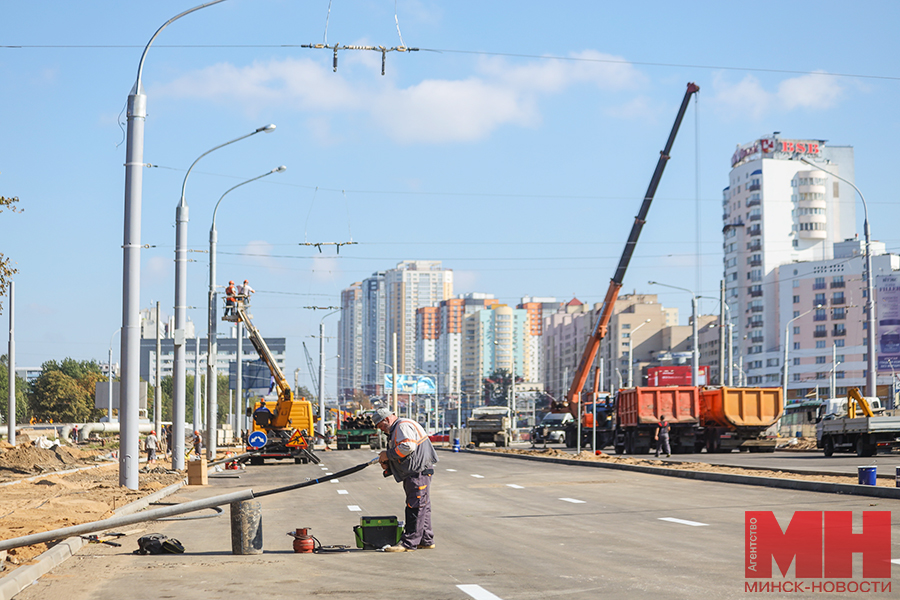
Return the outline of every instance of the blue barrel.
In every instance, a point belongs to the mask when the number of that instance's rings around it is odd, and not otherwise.
[[[899,488],[900,488],[900,467],[896,467],[896,472],[895,477],[896,481],[895,486]]]
[[[461,447],[459,438],[454,438],[453,445],[453,452],[459,452]],[[900,468],[897,469],[900,470]]]
[[[867,467],[858,467],[858,483],[862,485],[876,486],[876,471],[877,467],[873,466]]]

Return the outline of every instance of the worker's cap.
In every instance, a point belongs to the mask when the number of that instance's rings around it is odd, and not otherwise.
[[[229,282],[230,285],[233,285],[234,283],[233,279],[232,281],[231,279]]]
[[[248,283],[248,279],[247,281],[245,278],[244,283]]]
[[[155,433],[155,430],[151,430],[150,433],[151,435],[155,435],[156,431]]]
[[[391,410],[387,408],[378,408],[372,416],[373,425],[374,424],[376,425],[389,416],[393,414]]]
[[[195,430],[194,433],[195,435],[199,435],[200,431],[199,433],[199,430]]]

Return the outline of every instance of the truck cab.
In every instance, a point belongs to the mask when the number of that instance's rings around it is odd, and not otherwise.
[[[574,417],[568,412],[555,413],[551,412],[546,414],[538,425],[533,428],[532,434],[532,438],[535,443],[564,443],[566,436],[566,426],[574,421]]]

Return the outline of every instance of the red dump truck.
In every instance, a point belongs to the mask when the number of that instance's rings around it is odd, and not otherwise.
[[[697,433],[697,452],[705,447],[708,452],[730,452],[737,447],[740,451],[761,452],[774,452],[777,440],[773,437],[765,437],[764,432],[779,420],[783,413],[782,388],[739,388],[717,387],[700,390],[700,428]]]
[[[700,388],[691,386],[668,386],[666,387],[639,387],[619,390],[616,399],[616,429],[614,446],[616,454],[646,454],[655,446],[654,437],[659,418],[662,414],[670,424],[670,445],[674,453],[694,453],[697,440],[696,435],[700,420]]]

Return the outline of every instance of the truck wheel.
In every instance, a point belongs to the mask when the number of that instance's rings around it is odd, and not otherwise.
[[[834,453],[835,448],[834,447],[834,440],[829,436],[824,439],[824,457],[831,457]]]
[[[615,445],[615,454],[620,455],[624,453],[625,449],[624,445]]]
[[[864,436],[857,437],[856,446],[856,455],[859,457],[863,457],[867,456],[866,450],[866,446]]]

